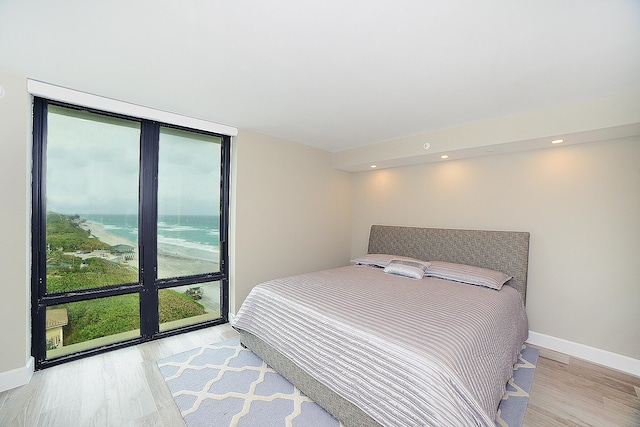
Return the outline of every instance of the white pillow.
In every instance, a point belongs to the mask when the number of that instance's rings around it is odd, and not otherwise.
[[[413,258],[389,254],[368,254],[357,258],[350,261],[358,265],[366,265],[375,266],[383,268],[387,267],[391,261],[396,260],[409,261],[416,262],[422,264],[425,268],[429,267],[430,263],[420,260]]]
[[[427,268],[423,262],[419,262],[395,259],[394,259],[382,270],[386,273],[398,275],[407,277],[415,279],[421,279],[425,276],[425,271]]]
[[[501,272],[485,268],[440,261],[431,261],[429,266],[426,272],[426,276],[433,277],[481,286],[493,289],[500,290],[505,283],[513,277]]]

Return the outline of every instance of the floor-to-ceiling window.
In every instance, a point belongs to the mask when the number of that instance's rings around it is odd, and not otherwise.
[[[34,101],[33,220],[32,351],[38,368],[44,367],[98,352],[200,327],[226,322],[228,307],[227,242],[230,136],[81,107],[35,97]]]

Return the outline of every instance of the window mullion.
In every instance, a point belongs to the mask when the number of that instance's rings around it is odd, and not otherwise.
[[[229,207],[230,203],[229,199],[231,159],[231,136],[224,136],[221,146],[222,167],[221,169],[220,192],[221,196],[220,201],[220,245],[221,255],[220,260],[222,277],[220,289],[220,314],[225,323],[228,319],[229,287],[228,279],[229,277],[228,252]]]
[[[46,333],[46,306],[40,302],[45,293],[46,261],[46,241],[45,237],[46,221],[45,190],[46,163],[45,159],[47,126],[47,100],[40,98],[34,97],[33,134],[32,197],[32,238],[33,258],[34,262],[32,278],[32,290],[31,301],[32,317],[34,324],[32,328],[32,354],[36,361],[44,360],[46,353],[45,337]]]
[[[140,296],[140,327],[142,339],[149,339],[153,337],[159,332],[158,291],[156,283],[157,262],[156,258],[157,238],[157,185],[160,125],[156,122],[143,121],[141,130],[140,183],[139,229],[140,282],[143,287]]]

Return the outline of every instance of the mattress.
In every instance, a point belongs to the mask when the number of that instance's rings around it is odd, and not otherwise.
[[[234,327],[249,332],[277,350],[307,373],[383,425],[450,426],[470,425],[493,426],[496,411],[515,361],[529,330],[521,295],[508,285],[500,291],[433,278],[413,279],[387,274],[375,267],[356,265],[269,281],[254,287],[236,316]]]

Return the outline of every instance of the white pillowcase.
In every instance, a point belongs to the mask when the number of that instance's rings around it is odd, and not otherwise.
[[[386,273],[398,275],[407,277],[415,279],[421,279],[425,276],[425,271],[427,268],[423,262],[410,261],[404,260],[394,259],[382,270]]]
[[[438,261],[431,261],[429,267],[426,272],[426,276],[439,278],[449,280],[500,290],[503,285],[513,277],[504,273],[490,269],[460,264]]]
[[[410,261],[419,263],[424,266],[425,269],[429,267],[430,263],[420,260],[414,258],[395,255],[389,254],[368,254],[357,258],[350,261],[358,265],[366,265],[375,266],[383,268],[387,267],[393,260]]]

